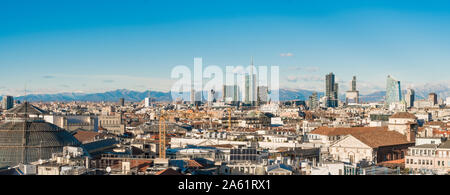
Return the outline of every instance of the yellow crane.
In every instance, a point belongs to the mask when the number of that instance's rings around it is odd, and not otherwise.
[[[161,113],[159,120],[159,158],[164,159],[166,158],[166,115],[163,113]]]
[[[228,120],[228,131],[231,131],[231,123],[232,109],[230,108],[228,108],[228,115],[229,113]]]

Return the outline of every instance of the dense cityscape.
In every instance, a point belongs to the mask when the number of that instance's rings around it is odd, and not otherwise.
[[[357,77],[353,77],[349,85],[351,90],[341,93],[333,72],[325,75],[325,90],[321,98],[316,91],[306,100],[271,101],[269,87],[252,85],[254,77],[246,77],[244,87],[224,85],[222,91],[191,92],[190,100],[157,101],[151,96],[134,103],[122,97],[114,102],[38,102],[20,101],[11,96],[3,96],[0,129],[0,174],[5,175],[385,175],[448,174],[450,170],[450,140],[448,140],[450,127],[450,97],[438,97],[436,93],[430,93],[426,99],[416,99],[414,89],[401,90],[401,83],[392,76],[386,76],[386,94],[384,102],[364,102],[360,99]],[[340,94],[345,94],[345,99],[338,98]]]
[[[417,189],[412,183],[444,189],[447,181],[438,175],[450,175],[450,1],[440,0],[225,0],[173,0],[169,1],[143,0],[122,1],[118,0],[0,0],[0,177],[4,176],[3,186],[20,185],[13,189],[62,193],[70,190],[95,193],[90,187],[107,194],[123,190],[132,195],[136,191],[169,193],[173,192],[274,192],[301,193],[311,190],[316,193],[361,192],[357,187],[372,191],[388,190],[388,184],[404,194]],[[390,181],[369,175],[383,175],[395,181]],[[328,175],[342,175],[348,179],[337,179]],[[414,181],[399,179],[393,175],[401,175]],[[432,179],[416,180],[427,175],[433,175]],[[399,180],[405,182],[407,187],[398,187]]]

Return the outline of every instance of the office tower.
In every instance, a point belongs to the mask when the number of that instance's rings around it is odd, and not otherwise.
[[[356,91],[356,76],[353,76],[352,83],[352,91]]]
[[[318,108],[318,97],[317,92],[313,92],[311,96],[309,96],[309,102],[308,100],[309,108],[311,110]]]
[[[325,95],[326,99],[327,99],[326,103],[326,107],[337,107],[338,105],[338,85],[339,84],[335,83],[335,75],[332,73],[326,75],[326,83],[325,90],[326,88]]]
[[[191,104],[198,106],[196,105],[201,105],[201,103],[203,100],[202,92],[200,91],[201,92],[196,91],[193,89],[191,89],[190,97],[191,101],[190,100]]]
[[[433,105],[437,105],[438,103],[437,98],[437,94],[435,93],[430,93],[428,97],[428,101],[432,102]]]
[[[356,90],[356,76],[353,76],[353,78],[351,84],[351,89],[352,89],[351,91],[347,91],[346,94],[346,104],[353,103],[357,103],[358,105],[359,101],[359,91]]]
[[[258,105],[265,104],[268,102],[268,87],[266,86],[258,86],[257,91],[258,96],[257,101],[257,103]]]
[[[124,98],[120,98],[119,100],[119,104],[120,106],[124,106],[124,101],[125,103]]]
[[[243,97],[244,95],[243,99],[244,97],[243,101],[245,104],[249,104],[250,102],[250,76],[246,74],[245,76],[244,83],[244,92]]]
[[[150,107],[151,106],[151,102],[150,97],[146,97],[145,100],[144,106],[146,107]]]
[[[5,111],[6,110],[13,108],[14,104],[14,101],[12,96],[3,96],[2,103],[2,107]]]
[[[414,107],[415,95],[415,91],[412,89],[408,89],[405,97],[405,100],[408,108]]]
[[[237,85],[224,85],[223,88],[222,100],[226,103],[233,104],[237,103],[239,100],[239,89]]]
[[[400,81],[398,81],[393,78],[389,75],[388,75],[386,83],[386,94],[385,105],[388,106],[392,104],[393,103],[400,102],[402,99],[401,94],[401,90]]]
[[[215,91],[212,89],[211,89],[208,94],[208,101],[207,99],[208,103],[208,106],[212,106],[212,103],[215,102]]]
[[[193,104],[195,103],[195,91],[192,87],[190,94],[190,103]]]
[[[339,86],[338,88],[338,83],[335,83],[334,86],[334,95],[333,95],[335,100],[338,101],[338,92]],[[337,107],[337,104],[336,105]]]
[[[244,87],[243,100],[245,104],[249,104],[253,106],[256,104],[257,98],[257,87],[256,80],[257,82],[256,75],[254,72],[253,57],[251,59],[250,71],[244,76]]]

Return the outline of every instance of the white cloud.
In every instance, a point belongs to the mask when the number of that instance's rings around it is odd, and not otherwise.
[[[294,55],[293,53],[281,53],[280,56],[283,57],[290,57]]]

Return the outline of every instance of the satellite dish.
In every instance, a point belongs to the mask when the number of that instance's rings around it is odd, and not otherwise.
[[[111,168],[108,166],[106,169],[106,170],[109,174],[111,172]]]

